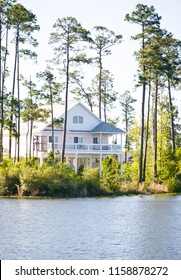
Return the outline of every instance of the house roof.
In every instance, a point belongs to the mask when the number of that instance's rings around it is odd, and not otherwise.
[[[118,128],[113,125],[109,124],[105,122],[102,122],[98,125],[93,129],[92,129],[91,133],[105,133],[116,134],[120,134],[125,133],[124,131]]]
[[[87,109],[89,108],[80,101],[78,101],[72,100],[74,101],[69,101],[68,107],[68,111],[79,104],[88,112],[93,116],[99,121],[101,122],[101,120],[95,113],[90,111],[90,109]],[[62,117],[64,118],[64,113],[65,109],[64,108],[62,112],[64,112],[59,116]]]
[[[120,134],[125,133],[124,131],[110,124],[104,122],[100,119],[83,104],[81,102],[77,102],[73,101],[75,102],[69,102],[68,113],[75,105],[76,107],[78,103],[97,120],[96,125],[93,129],[84,127],[85,128],[81,129],[77,127],[77,129],[67,127],[67,131],[70,132],[81,132],[86,133],[84,132],[91,133]],[[34,122],[34,129],[33,127],[34,132],[46,131],[50,131],[51,129],[51,124],[50,126],[51,121],[51,117],[50,117],[45,121],[47,122],[37,122],[39,121]],[[58,119],[60,118],[64,118],[64,105],[54,105],[54,117]],[[56,127],[55,125],[55,131],[62,131],[64,127]],[[42,107],[48,110],[50,109],[50,105],[44,105]],[[27,125],[25,122],[23,131],[27,131]],[[21,130],[23,126],[22,124],[21,128]]]

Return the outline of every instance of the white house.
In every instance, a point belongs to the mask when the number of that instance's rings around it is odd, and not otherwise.
[[[122,166],[122,136],[124,131],[114,126],[104,122],[101,120],[84,105],[80,102],[77,103],[69,104],[68,111],[67,126],[66,143],[65,152],[66,162],[74,168],[76,172],[81,165],[84,165],[94,167],[99,166],[102,159],[108,155],[116,154]],[[35,156],[39,157],[41,163],[47,158],[48,154],[52,149],[52,134],[50,120],[46,123],[38,122],[34,123],[32,149]],[[55,126],[54,133],[54,151],[61,154],[62,148],[63,132],[63,128]],[[22,156],[26,156],[27,138],[27,123],[21,123],[20,154]],[[60,106],[56,105],[54,109],[54,116],[57,118],[64,118],[64,106]],[[8,150],[8,141],[5,140],[4,147],[6,153]],[[4,133],[4,138],[8,137],[8,132]]]

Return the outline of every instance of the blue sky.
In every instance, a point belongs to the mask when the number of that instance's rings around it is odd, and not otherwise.
[[[108,69],[115,76],[115,89],[121,93],[125,93],[125,90],[130,90],[133,94],[134,97],[139,99],[139,93],[133,93],[134,81],[134,76],[137,67],[133,53],[137,46],[134,42],[130,40],[130,36],[136,34],[139,30],[137,26],[124,21],[125,15],[133,11],[138,3],[145,4],[149,6],[153,5],[160,16],[162,16],[161,26],[169,31],[173,33],[174,37],[181,39],[181,30],[179,21],[181,9],[181,0],[147,0],[143,1],[133,0],[57,0],[18,0],[27,8],[37,15],[38,22],[41,28],[36,37],[39,42],[39,46],[37,50],[39,55],[39,64],[35,69],[45,70],[46,64],[45,60],[51,57],[51,51],[48,45],[49,34],[53,30],[52,26],[58,18],[62,18],[68,16],[74,16],[83,26],[91,31],[94,26],[101,25],[116,32],[123,35],[123,42],[118,46],[112,48],[112,55],[109,59],[105,60],[103,65],[105,69]],[[35,73],[37,70],[30,70]],[[30,75],[26,69],[25,69],[28,75]]]

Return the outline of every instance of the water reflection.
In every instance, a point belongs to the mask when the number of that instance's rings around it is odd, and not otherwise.
[[[34,200],[30,199],[0,199],[0,223],[1,227],[0,236],[1,250],[0,255],[1,259],[181,259],[181,221],[180,217],[181,207],[181,196],[166,196],[145,196],[141,197],[137,196],[127,197],[105,198],[63,199]]]

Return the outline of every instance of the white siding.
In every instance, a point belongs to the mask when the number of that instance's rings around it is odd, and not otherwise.
[[[98,125],[101,121],[95,116],[90,112],[84,108],[81,104],[78,103],[78,104],[69,110],[68,113],[67,126],[68,130],[76,130],[89,131],[91,130]],[[73,117],[75,116],[82,116],[83,118],[83,123],[73,123]]]

